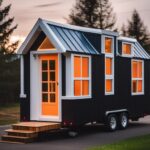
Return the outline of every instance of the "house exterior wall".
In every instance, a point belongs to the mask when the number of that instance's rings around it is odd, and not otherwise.
[[[105,95],[104,70],[104,55],[100,55],[102,56],[92,56],[92,98],[90,99],[76,99],[78,100],[64,99],[62,101],[62,121],[69,121],[77,125],[84,123],[93,121],[104,122],[105,120],[105,112],[108,111],[115,110],[126,109],[130,112],[129,113],[131,119],[135,119],[141,117],[142,117],[147,114],[150,114],[150,99],[149,101],[150,93],[149,89],[150,85],[150,81],[149,76],[150,76],[149,61],[144,60],[144,78],[145,94],[143,95],[131,95],[131,58],[128,58],[116,56],[115,59],[115,74],[114,76],[115,78],[114,95]]]
[[[114,57],[115,66],[114,77],[114,95],[105,95],[105,66],[104,62],[105,58],[104,54],[98,55],[91,55],[92,63],[92,68],[91,66],[92,72],[92,99],[62,99],[62,121],[69,121],[76,125],[82,124],[88,122],[94,121],[103,122],[105,121],[105,113],[106,111],[122,109],[127,109],[130,114],[130,118],[136,118],[144,116],[144,114],[150,114],[150,99],[149,101],[150,93],[150,64],[149,60],[144,60],[144,73],[145,79],[144,77],[145,94],[141,95],[131,96],[131,58],[116,56],[117,45],[116,44],[116,38],[114,39],[115,43],[114,48],[115,52]],[[28,96],[25,98],[20,98],[21,113],[20,117],[21,121],[30,121],[30,51],[24,55],[24,82],[25,94]],[[61,54],[62,60],[62,72],[60,72],[62,79],[62,96],[66,96],[66,63],[65,54]],[[101,54],[101,35],[96,35],[98,34],[92,35],[87,33],[85,36]],[[42,32],[30,49],[35,51],[40,44],[39,40],[40,41],[46,37]],[[120,50],[120,44],[119,47]]]

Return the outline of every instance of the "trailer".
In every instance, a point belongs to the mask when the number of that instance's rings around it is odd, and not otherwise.
[[[110,130],[115,130],[119,127],[126,128],[128,124],[128,119],[137,120],[141,117],[150,114],[150,89],[150,56],[141,46],[136,39],[124,37],[120,37],[118,33],[107,30],[95,29],[75,26],[73,25],[65,25],[41,19],[39,19],[18,51],[21,59],[21,91],[20,95],[21,117],[21,121],[42,121],[59,122],[64,126],[73,127],[82,125],[89,122],[95,122],[106,123]]]
[[[150,56],[143,48],[135,38],[120,37],[118,33],[107,30],[95,29],[70,25],[65,25],[41,19],[39,19],[18,51],[18,55],[20,55],[20,63],[21,67],[20,78],[21,79],[20,86],[20,105],[21,109],[20,116],[20,121],[55,122],[60,123],[62,127],[75,128],[90,122],[104,123],[112,131],[113,131],[119,128],[123,129],[127,128],[129,119],[136,120],[150,114]]]

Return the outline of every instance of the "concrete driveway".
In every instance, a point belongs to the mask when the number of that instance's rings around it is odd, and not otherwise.
[[[132,137],[146,134],[150,134],[150,116],[148,116],[144,118],[137,122],[131,122],[127,130],[119,130],[115,132],[106,132],[104,127],[103,125],[99,125],[95,126],[85,127],[81,130],[79,135],[75,138],[70,138],[63,133],[54,133],[48,136],[42,141],[34,143],[28,144],[16,144],[0,143],[0,150],[85,150],[90,147],[94,146],[107,144]],[[9,127],[0,127],[0,134],[2,134],[4,129]]]

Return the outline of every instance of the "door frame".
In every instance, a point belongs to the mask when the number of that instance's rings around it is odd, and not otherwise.
[[[54,121],[61,122],[62,120],[62,99],[61,101],[62,93],[62,78],[61,74],[62,70],[61,63],[62,62],[61,57],[61,53],[55,52],[54,51],[49,53],[42,51],[42,53],[39,53],[35,51],[31,51],[30,54],[30,120],[39,121]],[[58,56],[58,84],[59,82],[58,89],[58,116],[43,116],[41,113],[41,108],[42,104],[41,99],[42,95],[41,88],[41,76],[40,72],[41,68],[41,64],[40,60],[38,56],[41,55],[52,55],[50,54],[54,55],[57,54]]]

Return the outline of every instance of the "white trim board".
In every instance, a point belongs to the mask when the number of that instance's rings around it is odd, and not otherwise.
[[[24,92],[24,57],[22,54],[20,57],[20,98],[26,98],[26,94]]]

